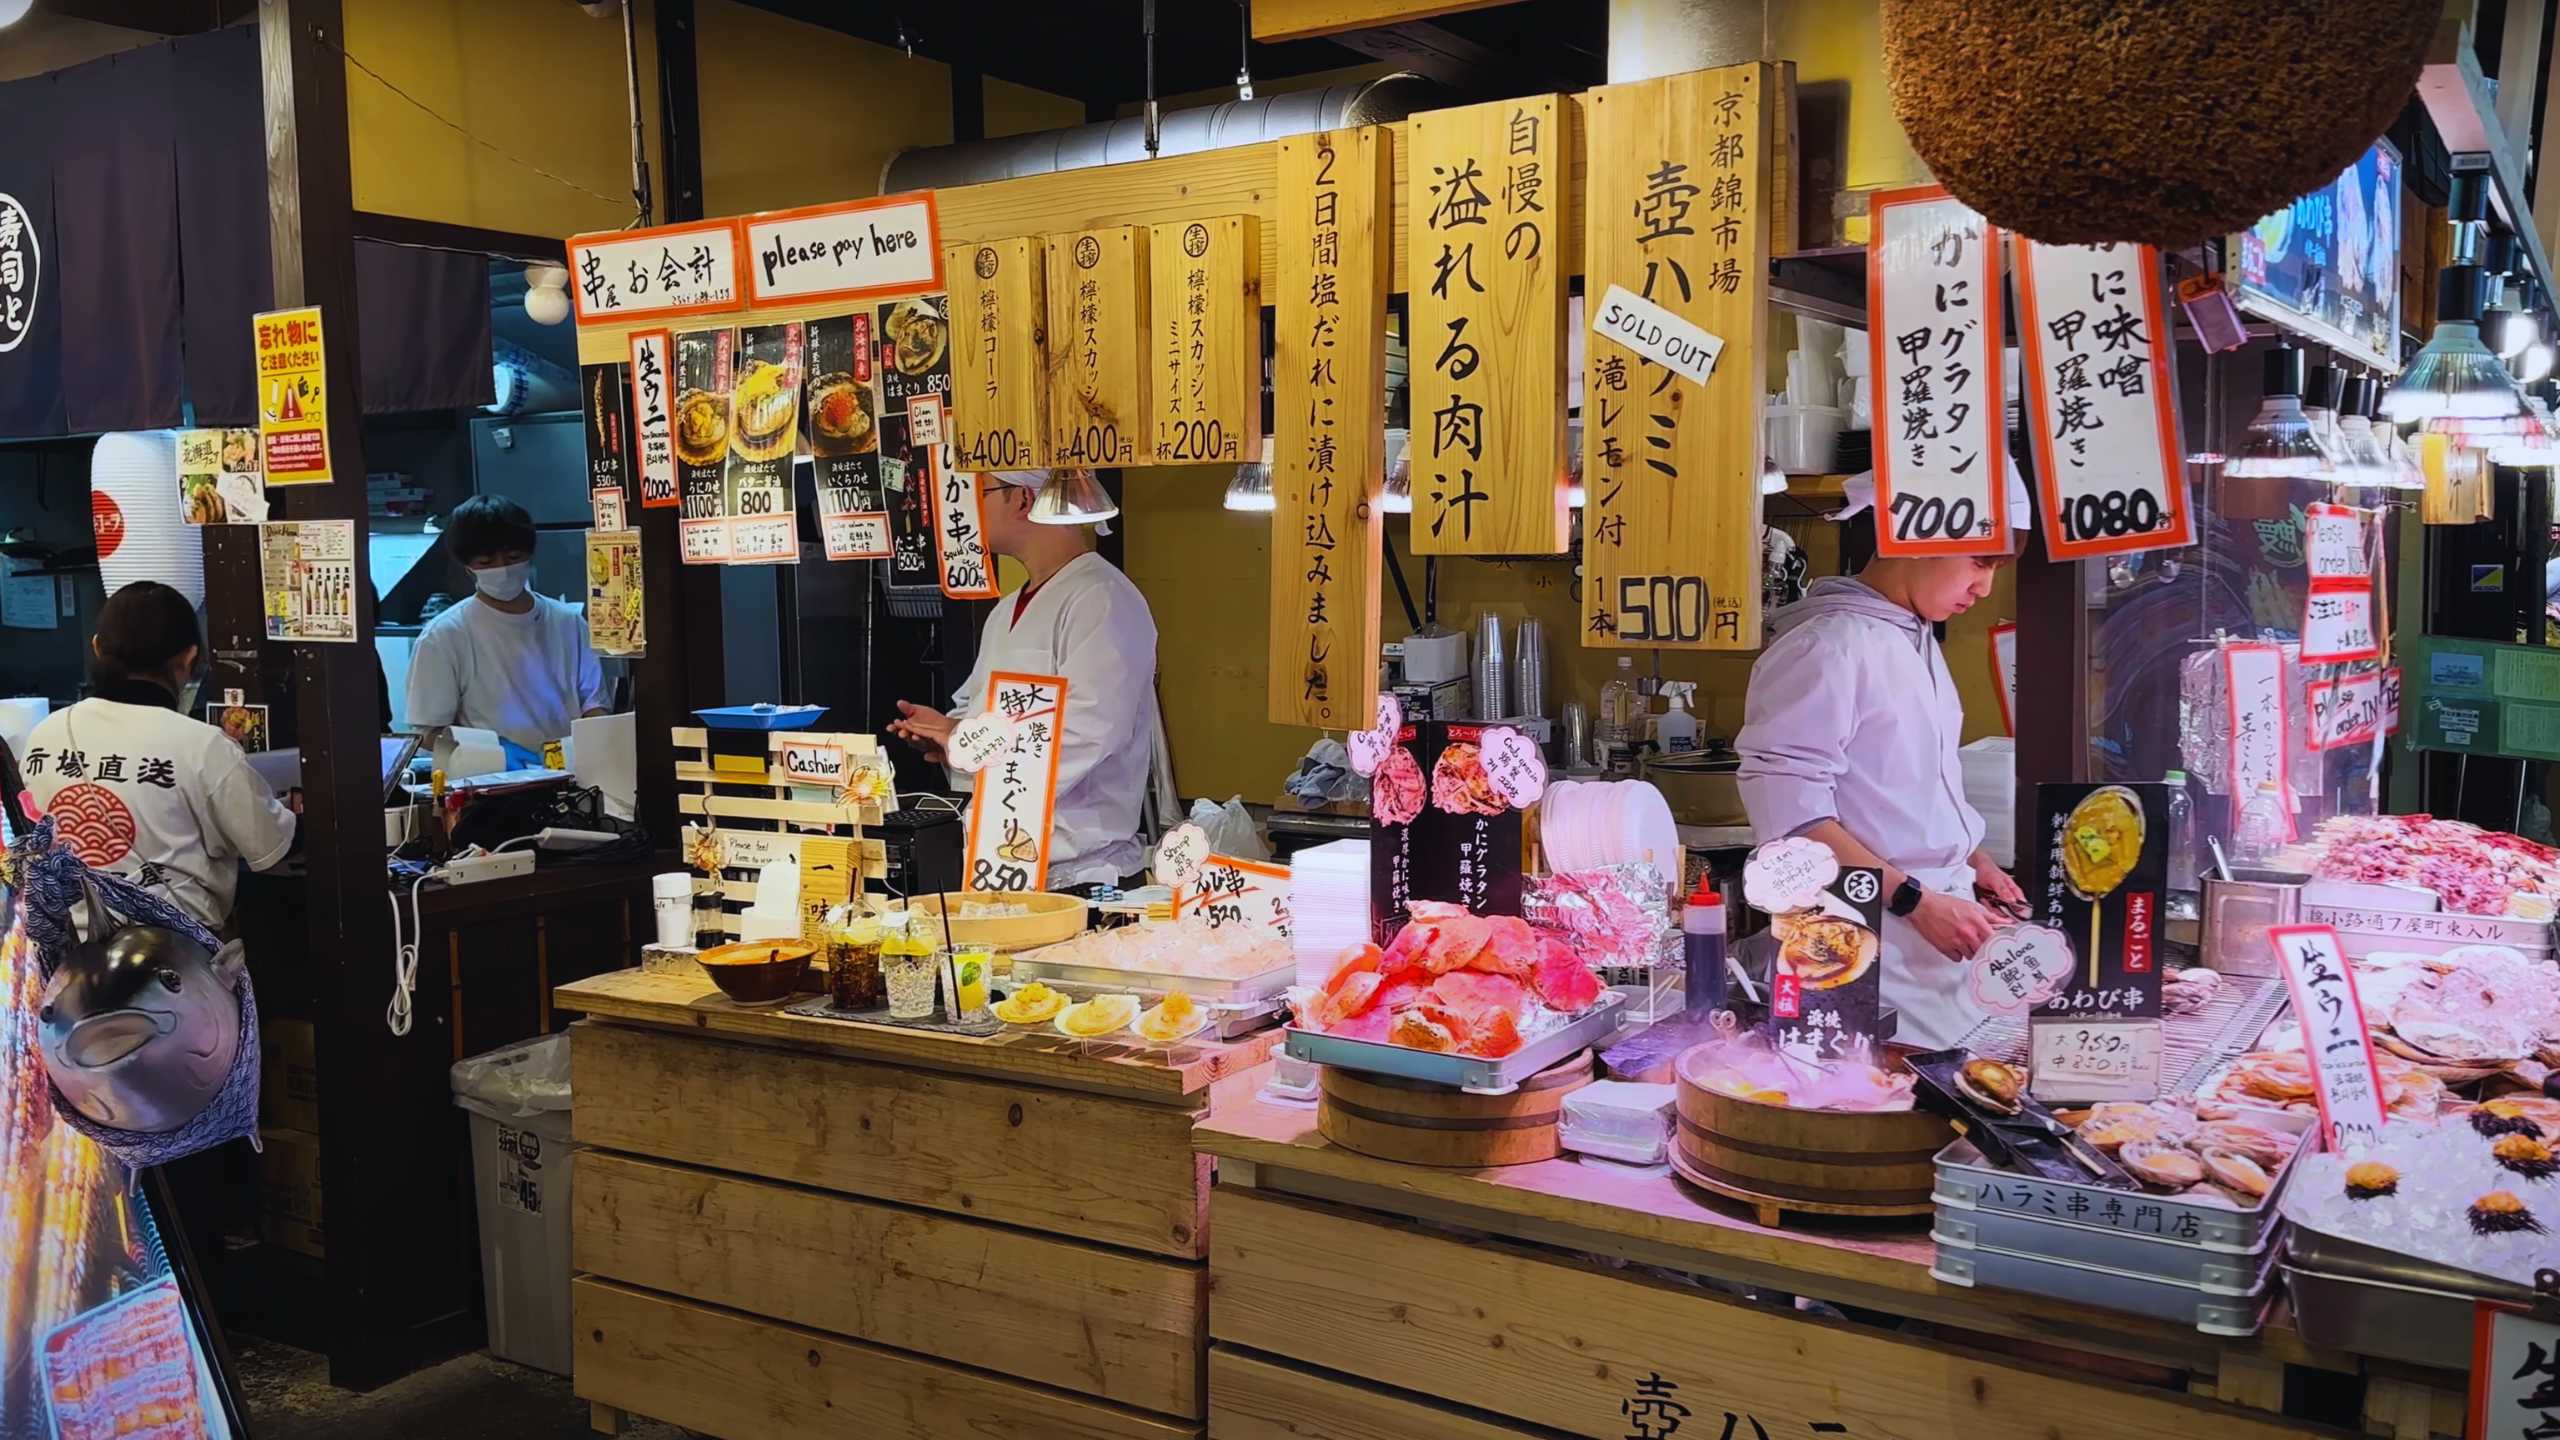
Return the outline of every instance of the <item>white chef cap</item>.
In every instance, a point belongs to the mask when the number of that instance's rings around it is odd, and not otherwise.
[[[994,479],[1004,484],[1037,491],[1047,485],[1053,476],[1053,471],[1046,469],[986,472]]]

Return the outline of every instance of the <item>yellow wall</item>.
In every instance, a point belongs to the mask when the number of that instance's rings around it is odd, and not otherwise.
[[[949,67],[729,0],[703,0],[698,12],[702,29],[698,53],[699,99],[703,128],[706,214],[723,215],[874,196],[886,161],[905,148],[951,141]]]
[[[1044,130],[1073,127],[1087,123],[1083,103],[990,76],[983,80],[984,134],[989,139]]]
[[[622,30],[618,20],[593,20],[574,5],[513,0],[345,0],[344,19],[353,193],[357,209],[550,237],[621,226],[630,219],[630,127]],[[656,173],[656,65],[647,0],[633,0],[642,6],[638,24],[643,116],[649,121],[652,168]],[[471,133],[460,134],[389,89],[355,61]],[[516,159],[512,161],[474,142],[474,135]],[[594,195],[537,173],[536,166]]]

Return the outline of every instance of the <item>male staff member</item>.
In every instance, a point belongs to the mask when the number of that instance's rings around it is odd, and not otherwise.
[[[457,505],[443,533],[447,552],[473,574],[475,594],[429,620],[418,640],[409,669],[406,713],[410,726],[430,735],[440,768],[453,753],[452,726],[491,729],[512,745],[539,754],[546,743],[567,737],[576,718],[604,713],[606,691],[581,610],[529,590],[536,533],[528,511],[508,498],[483,495]]]
[[[997,672],[1062,676],[1068,682],[1047,873],[1050,889],[1087,884],[1141,884],[1147,851],[1139,830],[1156,745],[1156,628],[1144,597],[1127,577],[1094,551],[1090,523],[1042,524],[1031,518],[1034,501],[1052,476],[1047,470],[975,476],[984,509],[986,543],[991,552],[1017,560],[1029,574],[1024,586],[996,601],[985,626],[975,668],[947,712],[903,701],[890,728],[938,763],[957,721],[985,710],[990,675]]]
[[[2007,918],[1982,902],[2017,912],[2027,903],[2019,888],[1982,849],[1984,821],[1965,799],[1958,752],[1963,711],[1933,628],[1988,595],[1997,571],[2013,557],[2006,551],[1987,555],[1874,558],[1854,577],[1826,577],[1769,619],[1769,645],[1753,668],[1738,749],[1743,759],[1738,782],[1758,842],[1801,834],[1828,844],[1844,865],[1879,867],[1887,900],[1885,938],[1897,948],[1883,975],[1884,1002],[1899,1011],[1897,1042],[1932,1049],[1958,1043],[1983,1016],[1966,994],[1963,964]],[[2013,476],[2007,505],[2017,528],[2031,523],[2027,495]]]

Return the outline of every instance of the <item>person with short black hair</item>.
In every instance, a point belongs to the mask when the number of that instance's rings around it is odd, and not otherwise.
[[[53,817],[59,839],[92,868],[114,872],[169,898],[211,929],[221,930],[232,907],[240,864],[264,871],[286,858],[295,837],[297,818],[220,728],[188,717],[202,656],[201,630],[192,603],[167,585],[145,581],[119,588],[105,603],[91,639],[91,696],[37,724],[21,760],[26,818]]]
[[[451,728],[463,726],[492,730],[512,744],[537,754],[547,742],[565,738],[579,716],[603,714],[606,694],[600,666],[591,646],[582,610],[530,591],[536,531],[524,507],[502,496],[481,495],[458,504],[443,529],[446,552],[473,574],[475,594],[430,619],[418,639],[408,671],[406,716],[410,727],[430,736],[440,767],[452,756]]]

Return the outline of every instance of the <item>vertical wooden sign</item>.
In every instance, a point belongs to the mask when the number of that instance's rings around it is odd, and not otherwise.
[[[1375,705],[1378,668],[1381,519],[1375,500],[1383,480],[1384,347],[1390,261],[1393,165],[1391,132],[1380,126],[1288,137],[1279,141],[1275,357],[1275,496],[1269,662],[1269,717],[1277,723],[1347,730],[1366,723]]]
[[[1157,338],[1152,362],[1153,460],[1158,464],[1238,463],[1259,457],[1261,435],[1259,219],[1242,215],[1155,224],[1149,236],[1150,320]]]
[[[1565,289],[1559,236],[1567,168],[1562,101],[1553,94],[1415,115],[1407,121],[1409,203],[1407,240],[1415,551],[1430,554],[1555,554],[1564,551],[1570,536],[1564,456]]]
[[[1130,225],[1045,237],[1050,370],[1048,431],[1052,463],[1089,468],[1119,467],[1152,461],[1148,445],[1150,307],[1149,231]]]
[[[1030,236],[947,248],[944,267],[949,280],[952,368],[949,414],[957,468],[969,471],[1021,470],[1047,466],[1048,370],[1045,339],[1047,320],[1042,241]]]
[[[1597,328],[1590,339],[1584,379],[1585,515],[1583,637],[1586,646],[1750,650],[1761,643],[1761,434],[1759,415],[1767,275],[1772,70],[1764,64],[1746,64],[1594,89],[1583,96],[1587,165],[1585,294],[1606,297],[1615,288],[1722,343],[1705,381],[1696,380]]]

